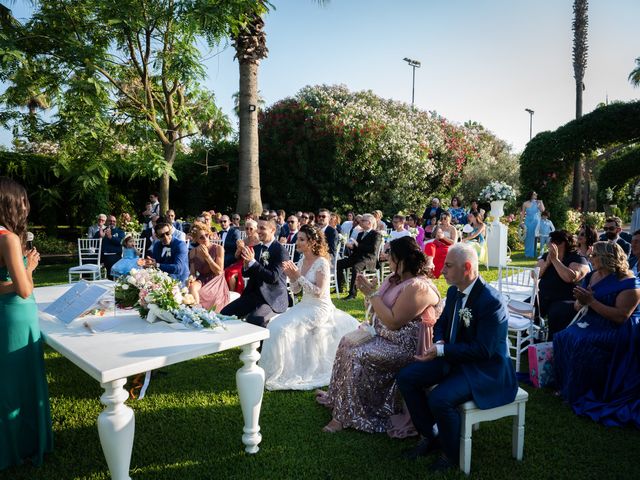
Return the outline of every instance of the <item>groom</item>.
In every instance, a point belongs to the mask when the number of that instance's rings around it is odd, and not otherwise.
[[[246,321],[255,325],[265,327],[273,316],[286,310],[288,306],[288,298],[286,282],[286,276],[283,271],[282,262],[289,259],[288,253],[275,238],[276,225],[274,220],[262,218],[258,221],[258,235],[261,242],[252,250],[245,246],[241,254],[243,265],[242,275],[249,280],[240,298],[232,302],[222,309],[221,314],[226,315],[235,315],[239,317],[246,317]]]
[[[430,467],[432,471],[443,471],[458,467],[461,420],[457,407],[472,398],[480,409],[489,409],[512,402],[515,398],[518,388],[514,367],[508,355],[506,342],[508,321],[508,315],[501,296],[496,290],[485,283],[478,273],[478,258],[474,248],[462,242],[449,248],[442,273],[450,287],[447,294],[445,307],[434,328],[434,345],[412,363],[402,369],[397,376],[397,384],[404,397],[414,425],[422,437],[415,448],[406,454],[411,459],[426,455],[441,448],[444,455]],[[433,427],[437,422],[439,437],[434,436]],[[436,385],[431,391],[425,390]]]

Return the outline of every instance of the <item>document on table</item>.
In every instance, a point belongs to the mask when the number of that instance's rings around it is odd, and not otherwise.
[[[85,281],[80,281],[55,301],[43,310],[43,313],[56,319],[66,324],[68,324],[75,319],[96,306],[102,297],[109,293],[109,289],[103,285],[95,284],[91,284]]]

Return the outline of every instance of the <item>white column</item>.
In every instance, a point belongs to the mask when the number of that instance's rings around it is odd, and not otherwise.
[[[105,391],[100,399],[105,408],[100,414],[97,421],[100,440],[110,473],[113,480],[130,480],[129,472],[135,428],[134,411],[124,403],[129,397],[128,393],[122,388],[126,382],[126,378],[100,384]]]
[[[493,223],[489,226],[487,234],[488,256],[488,261],[490,267],[507,266],[507,241],[508,229],[503,223]]]
[[[240,358],[244,365],[236,372],[236,380],[244,422],[242,441],[246,447],[245,451],[253,455],[259,451],[258,445],[262,438],[260,433],[259,418],[264,389],[265,377],[264,370],[256,364],[261,355],[258,351],[259,342],[255,342],[250,344],[242,346],[242,352]]]

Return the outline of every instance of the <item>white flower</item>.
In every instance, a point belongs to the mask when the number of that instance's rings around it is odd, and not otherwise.
[[[469,327],[471,321],[473,317],[472,314],[471,310],[467,308],[462,308],[459,312],[459,317],[463,322],[465,326],[465,327]]]
[[[128,284],[124,284],[121,286],[122,290],[125,290],[129,289],[129,285]]]
[[[265,250],[261,253],[260,258],[262,262],[262,263],[266,264],[268,261],[270,257],[268,250]]]

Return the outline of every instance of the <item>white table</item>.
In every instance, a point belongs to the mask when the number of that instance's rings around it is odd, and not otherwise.
[[[270,337],[267,329],[238,321],[225,322],[228,330],[174,330],[163,322],[149,324],[134,311],[117,311],[117,318],[121,319],[116,326],[107,331],[93,333],[83,326],[83,319],[74,320],[69,326],[55,320],[40,319],[40,327],[46,343],[64,356],[100,383],[105,392],[100,399],[106,408],[99,415],[97,420],[100,442],[113,480],[128,480],[135,428],[134,411],[124,403],[130,397],[123,387],[127,381],[127,377],[187,360],[241,346],[242,351],[240,355],[243,365],[236,373],[236,380],[244,423],[242,439],[247,453],[256,453],[261,440],[259,417],[264,388],[264,370],[257,365],[260,355],[257,349],[260,341]],[[35,288],[35,295],[39,308],[43,309],[66,291],[70,285]]]

